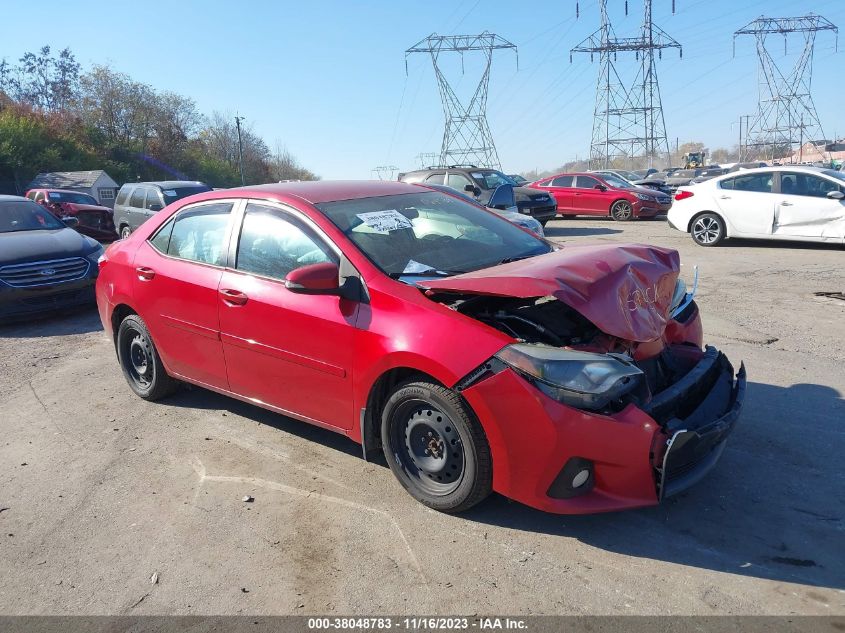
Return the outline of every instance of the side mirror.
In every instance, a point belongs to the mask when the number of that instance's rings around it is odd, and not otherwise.
[[[163,205],[156,203],[152,203],[149,207],[149,211],[155,212],[159,211],[163,209]]]
[[[830,199],[839,200],[843,200],[841,199],[845,198],[845,194],[841,191],[834,190],[827,193],[827,197]]]
[[[62,222],[69,228],[76,228],[79,224],[79,218],[70,216],[61,218]]]
[[[476,188],[475,186],[471,184],[467,184],[466,186],[465,184],[464,191],[467,192],[474,192]]]
[[[509,184],[503,184],[498,186],[491,196],[490,200],[488,201],[487,206],[495,209],[504,210],[516,206],[514,190],[513,186]]]
[[[607,191],[607,187],[605,185],[601,184],[597,184],[594,188],[595,189],[602,191],[602,192]]]
[[[322,295],[340,295],[342,291],[339,285],[339,268],[337,264],[326,262],[302,266],[289,272],[285,279],[285,287],[292,292],[301,294]]]

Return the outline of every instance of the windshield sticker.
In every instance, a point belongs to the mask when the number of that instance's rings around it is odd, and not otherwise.
[[[171,197],[175,197],[177,194],[175,190],[164,190],[163,192],[165,196]]]
[[[413,225],[409,219],[394,209],[382,210],[384,211],[360,213],[356,216],[363,221],[368,227],[379,233],[387,233],[393,231],[404,229],[412,229]]]
[[[470,175],[475,179],[482,180],[484,179],[484,175],[482,173],[478,172],[474,172]]]

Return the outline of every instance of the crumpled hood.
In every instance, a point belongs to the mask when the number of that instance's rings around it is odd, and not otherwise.
[[[553,296],[576,310],[605,333],[631,342],[647,342],[659,338],[664,331],[680,265],[678,251],[640,244],[593,244],[566,246],[552,253],[447,278],[420,282],[420,286],[435,292],[449,292],[523,298]]]

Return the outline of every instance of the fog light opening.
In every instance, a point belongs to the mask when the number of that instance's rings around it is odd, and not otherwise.
[[[563,467],[547,491],[548,496],[555,499],[567,499],[590,493],[593,488],[595,480],[594,465],[592,461],[581,457],[571,457]]]

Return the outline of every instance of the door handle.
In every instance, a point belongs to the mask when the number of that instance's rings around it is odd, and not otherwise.
[[[793,204],[787,201],[783,201],[779,204],[782,206],[793,206]]]
[[[731,199],[731,197],[726,195],[722,195],[724,196],[720,196],[720,199],[725,200]]]
[[[148,281],[152,280],[155,276],[155,271],[150,268],[141,266],[136,268],[136,273],[138,274],[138,278],[142,281]]]
[[[239,291],[228,289],[220,289],[219,292],[223,301],[229,305],[234,306],[240,306],[245,304],[249,297],[244,293]]]

